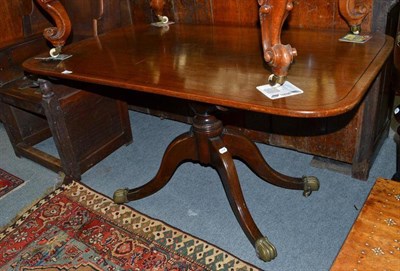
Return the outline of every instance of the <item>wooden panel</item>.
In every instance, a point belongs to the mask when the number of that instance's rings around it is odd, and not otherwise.
[[[278,117],[262,114],[256,114],[247,112],[245,122],[242,127],[246,128],[245,133],[254,140],[260,142],[292,149],[348,163],[352,163],[357,145],[357,134],[348,132],[356,130],[360,125],[360,113],[357,114],[357,110],[352,110],[351,112],[335,117],[315,119]]]
[[[1,20],[0,29],[1,36],[0,37],[0,48],[10,44],[15,40],[19,38],[23,37],[23,30],[21,16],[21,12],[19,4],[17,1],[0,1],[0,16]]]
[[[43,52],[47,50],[47,46],[44,40],[41,36],[38,35],[31,38],[27,38],[23,41],[13,46],[10,46],[3,50],[0,50],[0,87],[19,78],[23,77],[23,71],[21,65],[24,60],[32,56]]]
[[[213,1],[213,7],[212,7],[214,19],[214,24],[218,24],[225,25],[223,24],[232,25],[253,25],[253,26],[258,24],[258,6],[257,1],[234,0],[232,1]]]
[[[73,26],[73,34],[72,41],[76,41],[85,38],[98,34],[103,33],[114,28],[131,23],[129,0],[82,0],[78,1],[63,1]]]
[[[100,33],[123,25],[130,24],[132,19],[130,10],[131,6],[130,0],[92,0],[70,1],[61,0],[66,8],[73,24],[73,33],[71,40],[75,36],[77,40],[86,37],[92,36],[94,32],[94,19],[99,19],[98,28]],[[0,48],[19,42],[25,38],[42,33],[45,28],[53,25],[53,21],[40,7],[34,0],[2,0],[0,3]]]
[[[389,180],[378,179],[371,191],[360,213],[343,245],[330,271],[343,270],[397,270],[400,265],[400,241],[398,237],[400,230],[400,216],[398,211],[400,207],[400,183]]]
[[[239,0],[219,1],[203,0],[199,1],[193,0],[171,0],[166,2],[164,10],[166,15],[176,22],[209,24],[248,25],[258,25],[258,1]],[[21,0],[15,1],[5,0],[0,2],[0,16],[1,20],[0,29],[1,34],[0,41],[0,47],[10,44],[17,39],[40,33],[51,24],[50,18],[46,17],[36,4],[32,4],[33,0]],[[317,0],[301,1],[297,0],[287,23],[289,27],[313,29],[347,29],[347,25],[339,14],[337,0]],[[121,0],[103,1],[105,17],[102,21],[100,32],[108,30],[120,25],[135,22],[150,22],[156,19],[147,0]],[[63,1],[73,21],[74,32],[78,36],[88,36],[92,34],[93,19],[97,18],[100,0]],[[365,20],[362,27],[366,31],[371,30],[381,30],[385,27],[386,11],[396,0],[375,1],[371,0],[362,0],[368,5],[373,7],[373,11]]]
[[[294,8],[288,20],[289,27],[296,27],[310,29],[342,29],[347,30],[348,26],[340,14],[338,5],[338,1],[314,0],[310,0],[306,1],[294,1]],[[362,29],[367,32],[371,31],[371,24],[373,13],[373,0],[362,0],[362,4],[363,3],[371,9],[370,13],[365,19],[362,24]]]
[[[225,25],[238,25],[255,26],[259,24],[258,19],[258,10],[259,6],[257,1],[241,0],[218,1],[206,0],[171,0],[166,2],[164,9],[166,15],[170,17],[172,21],[183,23],[195,23]],[[287,23],[289,27],[309,29],[342,29],[347,30],[348,26],[339,13],[337,0],[311,0],[305,1],[295,0],[293,9]],[[155,19],[154,16],[149,15],[149,1],[137,0],[139,1],[131,1],[133,18],[147,22]],[[372,7],[373,3],[377,5],[376,10],[381,10],[383,3],[377,4],[377,2],[382,2],[386,3],[386,8],[381,11],[387,10],[387,3],[392,0],[379,1],[369,0],[362,0],[367,6],[371,7],[371,12],[364,21],[362,26],[365,31],[371,31],[372,18],[373,14]],[[380,14],[385,12],[374,12]]]
[[[153,19],[153,15],[151,10],[150,5],[148,0],[136,0],[134,1],[130,1],[131,16],[134,23],[136,22],[137,23],[141,22],[141,23],[145,22],[150,23]],[[168,13],[167,16],[169,15]]]
[[[49,21],[44,16],[33,3],[33,0],[4,0],[0,2],[0,48],[3,48],[25,38],[40,33],[42,33],[44,28],[50,25]]]
[[[211,5],[208,0],[202,0],[198,1],[194,0],[187,0],[183,1],[173,1],[173,14],[174,18],[177,22],[188,23],[203,23],[208,24],[212,23],[212,14]]]
[[[29,0],[34,2],[34,4],[31,11],[27,16],[24,21],[28,21],[31,29],[30,30],[30,34],[32,35],[44,33],[43,32],[44,29],[50,26],[52,26],[52,22],[48,15],[37,5],[35,0]],[[24,2],[28,2],[30,1],[19,0]]]
[[[54,85],[54,94],[49,99],[43,98],[43,104],[46,116],[48,120],[53,137],[58,150],[64,171],[66,175],[80,178],[81,174],[124,144],[128,144],[132,141],[132,137],[127,107],[126,103],[116,99],[113,95],[113,90],[102,86],[102,95],[95,94],[88,91],[82,91],[75,88],[83,85],[75,83],[72,87],[65,85]],[[84,90],[92,90],[93,87],[98,91],[98,86],[89,86]]]
[[[94,1],[90,0],[81,0],[79,1],[64,1],[64,6],[68,12],[71,21],[73,25],[73,35],[82,36],[80,35],[87,36],[93,36],[93,19],[100,17],[100,8],[97,4],[95,0]]]
[[[346,25],[345,22],[342,21],[339,14],[337,1],[315,0],[311,0],[307,1],[294,1],[294,8],[289,18],[288,23],[291,27],[310,28],[333,28],[337,25],[345,29]]]

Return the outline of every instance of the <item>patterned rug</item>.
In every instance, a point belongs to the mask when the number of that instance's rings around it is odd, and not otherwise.
[[[224,251],[217,247],[181,231],[161,221],[153,219],[125,205],[114,204],[112,200],[105,196],[100,194],[77,182],[61,187],[37,203],[19,218],[15,223],[0,234],[0,270],[44,270],[48,271],[65,270],[78,270],[82,271],[97,270],[131,270],[135,271],[150,270],[173,270],[177,271],[224,270],[231,271],[260,270]]]
[[[0,170],[0,198],[2,197],[23,183],[25,182],[21,179],[1,169]]]

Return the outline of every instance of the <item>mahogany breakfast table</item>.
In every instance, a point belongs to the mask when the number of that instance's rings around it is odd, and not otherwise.
[[[149,25],[135,25],[113,30],[104,34],[66,46],[62,52],[73,56],[63,61],[28,59],[23,65],[26,71],[40,76],[42,93],[47,96],[57,90],[57,84],[65,82],[84,82],[97,86],[89,91],[101,92],[102,85],[115,87],[117,91],[137,91],[187,100],[195,113],[190,131],[177,137],[168,147],[155,177],[146,184],[138,188],[116,190],[114,200],[118,203],[141,199],[156,192],[166,185],[176,169],[185,160],[213,166],[219,173],[233,211],[241,226],[262,260],[269,261],[277,256],[276,249],[268,239],[262,235],[251,216],[242,193],[233,158],[240,158],[264,181],[284,188],[303,190],[306,197],[320,188],[317,178],[310,176],[295,178],[281,174],[269,166],[254,143],[245,136],[224,126],[213,114],[216,109],[238,109],[289,117],[316,118],[334,116],[347,112],[359,104],[392,49],[392,39],[382,34],[374,34],[372,39],[363,44],[338,42],[343,32],[292,30],[282,33],[282,40],[295,45],[299,54],[290,70],[288,80],[305,92],[301,94],[274,100],[263,95],[256,87],[266,84],[270,72],[263,59],[259,29],[252,27],[240,27],[172,24],[167,28],[160,28]]]

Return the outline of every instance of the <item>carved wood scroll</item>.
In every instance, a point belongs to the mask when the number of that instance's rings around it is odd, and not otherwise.
[[[150,5],[151,7],[154,11],[157,16],[161,16],[163,12],[164,4],[165,6],[165,1],[163,0],[151,0]]]
[[[346,21],[349,25],[352,33],[357,35],[360,34],[361,30],[361,24],[365,17],[369,14],[370,10],[367,5],[362,2],[363,1],[351,0],[339,0],[339,10],[341,14]]]
[[[297,56],[297,51],[288,44],[286,45],[281,44],[281,31],[284,23],[289,13],[293,8],[293,0],[258,0],[259,6],[260,4],[259,14],[261,26],[263,51],[265,60],[272,69],[273,74],[269,78],[269,82],[272,86],[276,83],[282,84],[285,82],[288,70],[295,56]]]
[[[163,15],[163,9],[165,4],[165,0],[150,0],[150,5],[153,10],[155,13],[160,22],[165,23],[165,24],[168,23],[168,17],[164,16]]]
[[[71,32],[71,22],[67,13],[63,5],[57,0],[35,0],[53,19],[57,27],[46,28],[43,33],[44,36],[55,48],[49,51],[52,56],[58,55],[61,51],[62,46],[64,46]]]

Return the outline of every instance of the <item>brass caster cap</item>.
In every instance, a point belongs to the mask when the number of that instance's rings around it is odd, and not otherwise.
[[[282,85],[284,84],[286,80],[286,76],[278,76],[274,74],[271,74],[268,79],[268,83],[272,86],[273,86],[277,84]]]
[[[159,20],[164,24],[167,24],[169,22],[169,18],[166,16],[159,16]]]
[[[120,204],[127,203],[128,201],[127,197],[128,191],[128,189],[119,189],[115,191],[113,196],[113,200],[116,204]]]
[[[268,262],[274,259],[277,255],[277,251],[274,245],[269,241],[267,237],[263,237],[259,239],[258,239],[255,244],[255,247],[257,255],[260,259],[266,262]]]
[[[318,191],[320,186],[319,180],[316,177],[312,176],[304,176],[303,178],[304,186],[304,190],[303,195],[306,197],[310,196],[313,191]]]
[[[359,35],[361,32],[361,25],[352,25],[350,29],[353,34],[355,35]]]
[[[55,58],[60,55],[61,51],[61,47],[58,47],[50,49],[49,53],[51,57]]]

